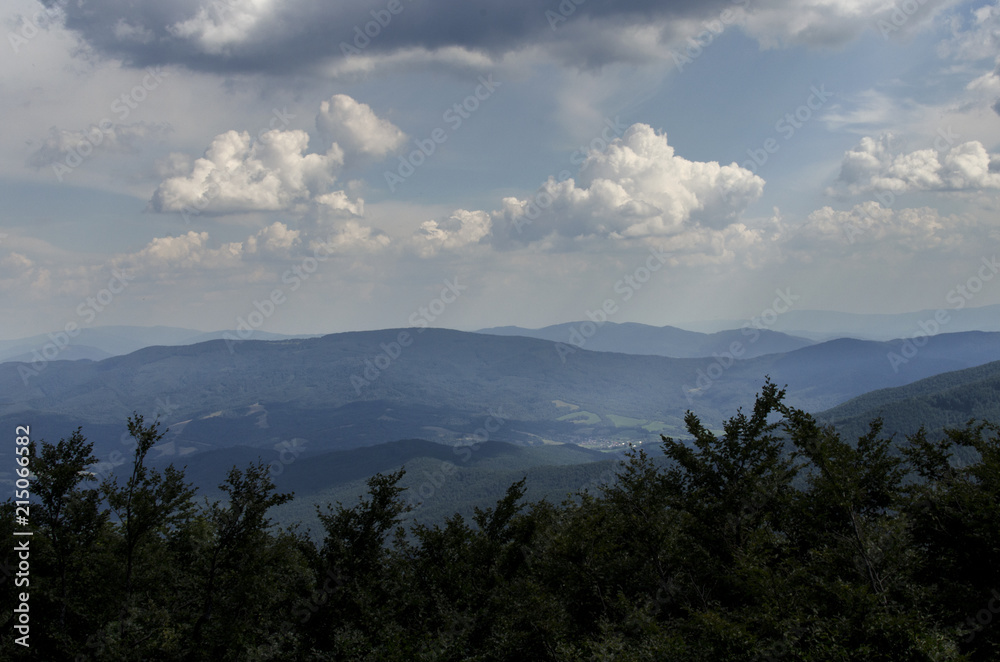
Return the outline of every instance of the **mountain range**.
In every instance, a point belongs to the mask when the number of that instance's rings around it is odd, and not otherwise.
[[[1000,359],[1000,334],[977,332],[936,335],[911,355],[903,343],[842,339],[748,359],[644,356],[576,349],[567,355],[556,343],[537,339],[433,329],[398,329],[334,334],[318,338],[235,342],[217,340],[183,346],[156,346],[99,361],[51,361],[34,374],[29,363],[0,363],[0,422],[21,426],[27,416],[48,439],[84,424],[102,454],[118,447],[126,417],[135,411],[168,423],[177,454],[241,445],[266,448],[291,439],[302,439],[312,453],[366,446],[410,437],[457,444],[472,441],[484,426],[491,426],[490,438],[526,444],[565,442],[611,447],[649,438],[657,433],[683,434],[683,412],[692,408],[714,427],[741,406],[749,406],[765,375],[789,388],[788,402],[813,412],[827,409],[872,390],[904,385],[931,376]],[[897,351],[910,357],[896,365],[889,358]]]
[[[685,411],[693,410],[714,430],[739,407],[749,407],[766,376],[788,388],[787,403],[813,412],[851,434],[859,434],[874,415],[885,418],[887,432],[907,433],[923,422],[935,431],[971,416],[991,417],[1000,413],[1000,333],[975,332],[940,334],[923,342],[844,339],[812,344],[784,334],[691,334],[675,329],[609,324],[598,329],[581,348],[561,340],[567,326],[545,329],[550,339],[525,337],[508,328],[496,333],[474,333],[440,329],[393,329],[263,341],[210,340],[187,345],[158,345],[99,360],[0,363],[0,425],[31,425],[33,438],[54,441],[81,425],[103,463],[96,468],[101,476],[127,465],[132,449],[124,421],[134,412],[158,419],[170,430],[149,456],[153,465],[187,464],[189,478],[211,497],[229,468],[260,458],[270,465],[278,486],[302,497],[281,509],[281,521],[314,521],[314,504],[357,498],[370,474],[407,466],[405,484],[418,499],[420,517],[434,519],[495,499],[510,482],[531,474],[534,497],[556,499],[611,477],[617,459],[630,442],[646,446],[655,454],[661,433],[683,439]],[[658,333],[675,335],[679,353],[712,350],[715,356],[681,358],[595,350],[645,336],[651,344],[663,343]],[[756,342],[792,346],[785,351],[753,355]],[[180,339],[173,330],[155,331],[162,340]],[[454,466],[454,474],[440,480],[445,462]],[[0,470],[0,483],[14,478],[9,470]]]
[[[229,337],[238,337],[234,331],[205,332],[191,329],[163,326],[145,327],[135,326],[78,327],[71,338],[64,331],[0,341],[0,362],[30,362],[38,360],[101,360],[108,357],[127,354],[149,346],[180,346]],[[294,338],[313,337],[306,335],[283,335],[256,330],[251,337],[256,340],[277,340]]]
[[[750,326],[707,333],[689,331],[671,326],[659,327],[636,323],[616,323],[607,321],[600,324],[585,321],[559,324],[536,329],[508,326],[483,329],[478,333],[503,336],[521,336],[563,343],[572,348],[578,347],[593,351],[605,351],[632,354],[665,356],[679,358],[708,357],[729,352],[733,342],[741,343],[745,349],[739,358],[752,358],[768,354],[787,352],[813,344],[813,341],[762,328]]]
[[[954,333],[979,330],[994,332],[1000,331],[1000,305],[970,307],[965,305],[966,301],[953,291],[942,303],[942,309],[902,313],[879,313],[863,314],[828,311],[791,309],[777,316],[765,328],[817,341],[823,341],[845,337],[870,340],[888,340],[913,337],[925,331],[922,325],[934,326],[935,317],[947,320],[933,332]],[[693,331],[710,333],[727,329],[740,328],[746,324],[753,324],[753,320],[724,319],[687,323],[682,326]]]

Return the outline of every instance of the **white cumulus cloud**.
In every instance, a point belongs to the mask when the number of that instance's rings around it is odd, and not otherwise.
[[[967,221],[953,216],[942,216],[938,210],[930,208],[905,208],[896,210],[882,205],[875,201],[868,201],[854,206],[848,210],[836,210],[827,206],[811,213],[804,224],[789,236],[787,245],[790,250],[801,249],[813,254],[821,252],[825,246],[828,250],[839,250],[845,245],[870,246],[878,250],[884,250],[888,247],[916,252],[961,245],[966,239],[962,233],[973,228]]]
[[[333,95],[330,100],[322,102],[316,120],[317,128],[324,139],[339,144],[349,157],[357,155],[381,157],[398,148],[407,137],[398,127],[385,119],[379,118],[369,106],[343,94]]]
[[[309,138],[305,131],[276,129],[264,133],[259,140],[252,140],[248,132],[229,131],[216,137],[202,158],[196,159],[189,175],[168,178],[162,182],[154,193],[151,203],[153,210],[165,212],[189,209],[221,213],[260,210],[285,210],[326,191],[335,180],[343,163],[343,151],[336,145],[332,145],[325,154],[306,154]]]
[[[831,193],[844,192],[851,194],[884,191],[899,193],[911,191],[970,191],[1000,188],[1000,173],[991,168],[991,162],[997,162],[997,156],[991,156],[979,141],[968,141],[940,151],[934,148],[898,153],[893,147],[891,134],[884,134],[876,138],[866,137],[853,149],[845,153],[836,186]]]
[[[482,239],[490,235],[492,226],[492,219],[488,213],[481,211],[456,210],[444,221],[429,220],[422,223],[412,240],[412,244],[421,257],[431,257],[441,250],[457,250],[467,246],[479,244]]]
[[[550,178],[533,197],[527,199],[505,198],[499,211],[493,212],[494,227],[503,222],[511,227],[510,237],[516,241],[536,240],[553,233],[569,238],[620,238],[678,234],[689,227],[700,226],[721,229],[736,221],[745,208],[762,195],[764,180],[736,164],[721,165],[717,162],[696,162],[677,155],[665,135],[644,124],[634,124],[602,152],[592,151],[582,165],[579,180],[569,179],[560,182]]]
[[[174,237],[156,237],[137,253],[127,256],[126,261],[141,269],[157,268],[162,269],[186,269],[197,268],[218,269],[236,266],[240,263],[244,247],[240,241],[223,244],[218,248],[210,248],[209,243],[209,233],[189,231],[188,233]]]
[[[388,247],[391,242],[390,236],[369,226],[364,226],[354,220],[348,220],[334,233],[323,239],[317,238],[310,241],[309,247],[312,252],[324,251],[332,253],[348,253],[353,254],[378,252]]]
[[[322,149],[310,152],[310,136],[301,129],[272,129],[253,139],[250,133],[231,130],[216,136],[202,157],[190,162],[184,154],[172,153],[156,165],[164,178],[152,196],[149,207],[158,212],[192,211],[222,214],[239,212],[305,210],[307,203],[316,203],[325,214],[360,216],[364,214],[364,200],[350,200],[343,190],[333,190],[333,185],[345,167],[345,160],[367,157],[380,157],[397,148],[407,136],[391,122],[378,117],[369,106],[344,95],[337,95],[322,103],[315,120]]]
[[[288,255],[292,248],[299,243],[301,231],[291,229],[285,224],[281,222],[275,222],[259,231],[247,239],[246,246],[246,253],[251,254],[262,253],[280,255]]]

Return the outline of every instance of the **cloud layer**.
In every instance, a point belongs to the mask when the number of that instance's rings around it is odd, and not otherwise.
[[[70,164],[88,157],[93,153],[102,152],[136,153],[139,149],[139,145],[142,141],[161,139],[170,132],[170,125],[163,123],[152,123],[142,122],[119,124],[108,123],[93,124],[84,130],[71,130],[52,127],[50,133],[41,146],[29,156],[28,164],[34,167],[42,167],[65,162],[69,159]]]
[[[894,7],[880,0],[758,0],[683,0],[667,3],[656,0],[643,0],[542,3],[520,0],[469,3],[456,0],[422,3],[409,0],[365,0],[349,3],[318,3],[301,0],[277,2],[262,0],[190,0],[173,4],[147,0],[124,4],[116,0],[92,0],[64,5],[66,27],[79,33],[95,50],[140,66],[157,63],[179,64],[192,69],[219,72],[296,72],[309,67],[334,65],[336,69],[349,70],[352,58],[368,59],[366,66],[379,59],[403,55],[425,61],[443,53],[465,53],[467,61],[479,53],[496,62],[507,54],[531,48],[543,49],[564,62],[587,66],[665,58],[667,46],[685,41],[723,17],[736,22],[767,47],[782,44],[837,45],[875,27],[878,19],[891,19]],[[922,8],[921,16],[906,23],[915,24],[946,2]]]

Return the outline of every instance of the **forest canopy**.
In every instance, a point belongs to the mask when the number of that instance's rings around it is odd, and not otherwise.
[[[354,504],[320,507],[321,541],[297,529],[273,526],[267,511],[294,498],[277,491],[263,462],[230,470],[219,502],[200,501],[181,469],[152,470],[145,456],[165,431],[135,414],[127,421],[135,446],[130,471],[97,482],[90,470],[98,460],[80,428],[56,443],[31,443],[30,586],[14,586],[18,555],[8,544],[0,584],[4,605],[3,654],[26,660],[483,660],[748,660],[1000,660],[1000,525],[1000,426],[973,420],[933,438],[922,429],[902,439],[884,435],[878,418],[853,440],[784,403],[785,392],[768,380],[749,412],[738,411],[713,433],[690,411],[684,419],[691,441],[660,437],[667,464],[633,449],[613,479],[558,503],[525,501],[525,480],[514,482],[496,504],[436,525],[400,525],[409,507],[399,471],[370,477],[367,495]],[[15,608],[22,592],[30,593],[30,647],[17,645]],[[7,500],[2,520],[6,540],[15,540],[15,502]]]

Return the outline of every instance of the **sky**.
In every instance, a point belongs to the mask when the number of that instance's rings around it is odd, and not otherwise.
[[[995,279],[1000,215],[1000,3],[917,0],[617,0],[364,0],[317,2],[302,0],[57,0],[4,2],[0,51],[0,337],[13,338],[63,329],[125,324],[312,334],[425,325],[469,330],[500,325],[539,326],[588,319],[667,325],[710,319],[752,319],[775,306],[872,314],[1000,304],[1000,278]]]

